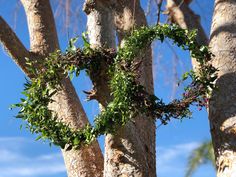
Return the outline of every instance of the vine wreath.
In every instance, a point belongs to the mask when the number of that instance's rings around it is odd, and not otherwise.
[[[131,36],[127,37],[123,47],[119,48],[117,52],[113,49],[107,49],[103,48],[95,49],[90,48],[89,43],[84,39],[85,44],[83,49],[77,49],[74,45],[75,39],[71,40],[65,55],[58,51],[51,54],[42,61],[34,61],[28,60],[29,71],[36,77],[29,80],[24,84],[24,92],[25,98],[21,98],[21,102],[12,106],[19,107],[20,111],[16,117],[27,121],[26,127],[33,133],[40,133],[37,139],[48,139],[52,143],[68,150],[73,148],[78,149],[83,145],[87,145],[102,134],[115,133],[118,128],[124,125],[130,120],[135,117],[136,114],[141,113],[151,117],[160,119],[163,124],[166,124],[172,117],[180,119],[190,116],[189,106],[194,103],[201,108],[206,105],[208,95],[214,87],[214,82],[217,77],[216,73],[217,69],[212,66],[209,62],[212,55],[206,46],[200,46],[197,44],[195,31],[190,32],[175,25],[169,25],[165,24],[151,27],[142,27],[133,31]],[[198,73],[191,71],[184,74],[182,80],[189,78],[193,81],[186,87],[182,98],[178,100],[174,100],[168,104],[164,104],[162,100],[153,95],[148,93],[142,85],[140,85],[134,71],[138,62],[135,59],[140,53],[156,39],[162,42],[166,38],[172,39],[173,43],[185,50],[189,50],[192,58],[195,58],[199,65]],[[88,125],[80,129],[73,129],[58,120],[57,114],[48,108],[48,105],[54,101],[53,97],[59,90],[63,89],[61,82],[68,74],[78,76],[81,70],[85,70],[88,72],[92,70],[99,70],[99,66],[101,59],[109,64],[110,88],[113,99],[101,113],[97,115],[94,121],[94,126]],[[35,65],[39,65],[41,69],[36,69]]]

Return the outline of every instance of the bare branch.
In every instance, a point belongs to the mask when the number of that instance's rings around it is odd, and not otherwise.
[[[186,0],[185,1],[179,0],[167,0],[167,14],[168,14],[171,21],[171,22],[176,23],[185,29],[190,29],[190,30],[194,29],[198,29],[198,34],[197,39],[199,44],[203,45],[207,45],[208,43],[208,38],[200,22],[200,18],[198,14],[197,16],[189,7],[189,3],[192,1]]]
[[[27,73],[26,62],[25,58],[27,57],[28,58],[30,57],[30,53],[25,47],[15,33],[3,18],[0,15],[0,41],[6,50],[13,59],[18,66],[26,73]]]
[[[147,4],[147,8],[146,11],[145,16],[148,16],[150,13],[151,12],[151,8],[152,0],[148,0]]]
[[[14,24],[13,28],[15,31],[16,27],[17,19],[18,15],[21,5],[21,4],[20,0],[17,0],[15,7],[13,17],[14,15],[14,21],[13,25]]]
[[[197,16],[189,7],[190,2],[191,4],[191,0],[167,0],[167,4],[166,6],[167,10],[166,12],[169,16],[169,20],[173,23],[179,24],[178,25],[183,28],[191,30],[193,29],[197,29],[197,40],[200,45],[208,45],[208,42],[209,40],[200,22],[200,18],[198,14]],[[194,69],[198,69],[198,64],[193,57],[192,62],[192,64]]]
[[[157,24],[159,24],[160,20],[161,9],[163,1],[164,0],[158,0],[156,1],[158,10],[157,15]]]
[[[69,30],[68,30],[70,23],[71,10],[70,12],[71,4],[71,0],[66,0],[66,2],[64,3],[66,3],[65,7],[66,15],[66,19],[65,23],[67,31],[67,34]]]

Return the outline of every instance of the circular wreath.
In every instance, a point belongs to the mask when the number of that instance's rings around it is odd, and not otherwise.
[[[33,75],[37,76],[24,84],[25,87],[23,93],[26,98],[22,98],[20,103],[13,106],[21,108],[17,117],[29,122],[26,127],[33,133],[40,133],[38,139],[49,139],[52,143],[68,150],[72,148],[78,148],[82,145],[88,144],[102,134],[113,133],[120,127],[124,125],[130,120],[135,117],[136,114],[141,113],[151,117],[160,119],[163,124],[166,124],[172,117],[181,119],[190,115],[189,106],[194,103],[201,107],[206,105],[207,100],[207,96],[214,87],[214,82],[217,77],[216,70],[209,62],[211,58],[211,54],[206,46],[199,46],[196,41],[196,31],[190,32],[175,25],[170,25],[164,24],[151,27],[143,27],[133,31],[131,36],[127,37],[125,40],[124,46],[117,51],[110,49],[91,49],[88,42],[85,39],[85,46],[83,50],[74,48],[72,39],[69,48],[64,56],[59,50],[51,55],[41,62],[32,62],[28,61],[29,68]],[[101,113],[97,115],[94,121],[94,126],[87,125],[81,129],[75,130],[58,120],[56,113],[55,113],[47,107],[53,101],[53,97],[61,88],[61,80],[69,73],[71,75],[75,74],[78,75],[80,71],[84,69],[89,70],[99,69],[99,57],[109,63],[110,67],[109,72],[111,78],[110,83],[111,92],[113,99]],[[192,71],[188,72],[183,75],[183,81],[190,77],[193,81],[186,87],[182,99],[175,100],[168,104],[164,104],[162,100],[153,95],[148,93],[143,86],[139,84],[134,73],[134,69],[137,62],[135,59],[140,53],[156,39],[163,42],[164,38],[168,38],[174,41],[172,42],[184,50],[189,50],[192,58],[195,58],[199,65],[198,74]],[[40,66],[41,70],[35,69],[35,65]]]

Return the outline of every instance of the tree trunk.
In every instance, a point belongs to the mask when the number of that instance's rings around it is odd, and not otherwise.
[[[118,176],[129,177],[127,176],[144,177],[156,177],[155,140],[155,122],[153,118],[147,117],[143,115],[139,115],[118,131],[115,135],[109,134],[106,136],[105,143],[105,153],[104,172],[104,176],[109,177]],[[116,2],[115,11],[115,23],[117,30],[118,39],[122,44],[123,37],[129,34],[134,27],[134,26],[138,26],[147,25],[144,13],[140,6],[140,2],[135,0],[127,1],[120,0]],[[139,69],[141,71],[140,77],[140,81],[146,88],[148,92],[153,93],[152,65],[151,49],[149,48],[142,59],[141,57],[140,59],[142,63]]]
[[[22,0],[22,3],[26,12],[30,37],[31,51],[39,56],[46,56],[50,53],[55,51],[55,50],[59,49],[58,39],[53,16],[50,5],[49,0]],[[103,173],[103,157],[97,142],[93,142],[90,146],[77,150],[63,151],[63,154],[68,175],[68,177],[90,177],[92,176],[97,177],[101,177]],[[63,89],[53,98],[56,102],[50,106],[58,115],[59,119],[72,126],[72,128],[80,128],[89,123],[75,90],[72,84],[68,78],[66,78],[62,81]]]
[[[87,0],[84,5],[84,10],[87,15],[87,27],[91,48],[99,48],[103,47],[116,49],[115,36],[114,20],[112,8],[113,4],[112,1],[108,0],[104,1],[105,0],[98,0],[91,3],[91,1]],[[102,109],[108,104],[111,99],[107,73],[108,69],[107,64],[102,61],[100,66],[99,71],[90,71],[90,77],[93,83],[93,90],[90,92],[94,95],[88,95],[88,97],[93,99],[97,99],[100,104]]]
[[[108,177],[119,176],[143,176],[154,177],[156,172],[155,167],[155,123],[153,119],[142,116],[141,115],[139,118],[135,118],[135,122],[131,122],[129,123],[114,135],[107,135],[105,142],[105,153],[104,172],[104,176]],[[146,25],[146,20],[143,11],[140,6],[139,1],[135,4],[135,1],[118,1],[115,5],[113,1],[99,0],[94,2],[86,1],[84,9],[88,16],[87,28],[89,33],[90,43],[93,47],[108,47],[115,48],[114,20],[113,15],[113,10],[115,11],[117,32],[119,40],[122,40],[124,35],[129,33],[136,23],[137,26]],[[93,98],[96,98],[104,108],[112,98],[111,98],[107,80],[107,66],[102,64],[101,73],[95,73],[91,72],[90,75],[94,85],[93,92]],[[143,61],[142,66],[141,83],[146,86],[149,92],[153,92],[152,75],[152,63],[151,50],[148,50],[145,58],[142,58]],[[132,13],[136,10],[135,14]]]
[[[219,77],[216,83],[218,89],[214,91],[210,101],[209,114],[210,126],[215,153],[216,161],[217,173],[217,177],[232,177],[236,176],[236,102],[235,104],[236,96],[236,40],[235,36],[236,18],[236,0],[215,0],[215,6],[212,25],[211,34],[210,46],[211,50],[215,56],[213,62],[214,66],[219,69]]]

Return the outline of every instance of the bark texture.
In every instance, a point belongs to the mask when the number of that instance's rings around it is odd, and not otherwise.
[[[129,123],[114,135],[107,135],[105,142],[105,153],[104,172],[104,176],[108,177],[121,176],[146,176],[150,177],[155,176],[156,171],[155,168],[155,122],[150,118],[140,116],[139,118],[135,118],[135,121]],[[139,1],[109,1],[100,0],[96,1],[86,1],[84,8],[84,10],[87,14],[88,20],[87,25],[91,47],[110,47],[115,48],[115,39],[114,28],[116,27],[117,30],[118,40],[121,41],[125,35],[129,34],[135,25],[139,26],[146,25],[146,21],[144,13],[140,6]],[[102,64],[101,72],[97,73],[90,73],[94,86],[93,97],[97,99],[104,108],[111,99],[110,93],[107,82],[108,78],[106,72],[108,67]],[[148,91],[153,92],[152,75],[152,62],[151,51],[150,48],[144,57],[139,59],[142,60],[141,70],[141,83],[146,86]],[[113,11],[115,14],[115,23],[114,25]]]
[[[53,16],[49,0],[22,0],[22,3],[26,12],[30,37],[31,51],[41,56],[45,56],[54,51],[59,49],[58,39]],[[98,177],[102,176],[103,172],[103,157],[97,142],[94,142],[91,146],[82,148],[81,150],[77,150],[63,151],[63,155],[65,163],[67,169],[68,177],[92,177],[90,176]],[[68,78],[66,78],[62,81],[63,89],[54,97],[55,103],[49,106],[58,114],[60,121],[64,121],[65,123],[70,124],[72,128],[80,128],[85,125],[89,123],[75,90],[72,84]]]
[[[44,0],[40,1],[36,0],[29,1],[25,0],[21,0],[25,10],[27,18],[28,26],[30,37],[30,46],[32,51],[36,53],[38,53],[42,55],[46,55],[49,53],[53,52],[57,49],[59,49],[59,45],[58,40],[55,24],[51,8],[50,3],[48,0]]]
[[[84,5],[84,10],[87,15],[87,28],[89,36],[90,43],[92,48],[97,48],[106,47],[115,49],[116,45],[115,40],[115,34],[114,21],[112,7],[114,5],[112,0],[105,0],[107,1],[101,0],[93,1],[87,0]],[[100,66],[99,71],[90,71],[90,77],[93,83],[93,89],[88,97],[91,99],[97,99],[103,108],[111,101],[110,91],[108,81],[109,79],[107,74],[108,68],[107,64],[101,61],[101,65]]]
[[[130,176],[141,177],[156,177],[155,140],[155,122],[152,118],[140,115],[120,129],[115,135],[107,134],[105,141],[105,153],[104,176],[108,177],[119,176],[126,177]],[[122,43],[124,36],[129,34],[135,26],[147,25],[144,13],[140,6],[140,2],[135,0],[128,1],[118,0],[114,8],[115,12],[115,23],[119,42]],[[152,65],[152,61],[151,50],[152,49],[148,48],[144,55],[140,56],[139,60],[143,61],[138,72],[140,72],[140,82],[146,87],[149,92],[153,92]]]
[[[219,69],[219,77],[216,83],[218,90],[215,90],[210,100],[209,115],[210,125],[214,148],[215,152],[217,171],[217,177],[231,177],[236,176],[236,102],[235,104],[236,96],[236,37],[235,39],[236,33],[235,29],[236,25],[236,0],[215,0],[215,6],[212,25],[211,34],[210,46],[211,50],[215,56],[213,62],[214,66]]]

